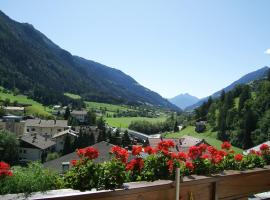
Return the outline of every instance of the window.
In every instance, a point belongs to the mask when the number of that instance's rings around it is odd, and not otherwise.
[[[28,152],[25,150],[23,150],[23,153],[26,154]]]
[[[27,132],[29,132],[29,128],[27,128]]]
[[[35,128],[32,128],[31,131],[35,131]]]
[[[58,129],[58,132],[61,132],[62,130],[63,129]]]
[[[19,153],[22,153],[22,150],[20,148]]]

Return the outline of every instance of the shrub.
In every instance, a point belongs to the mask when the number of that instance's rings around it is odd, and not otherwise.
[[[119,160],[114,159],[108,162],[105,162],[100,165],[100,172],[98,189],[114,189],[122,187],[123,183],[128,180],[126,178],[125,168],[125,164],[119,161]]]
[[[58,177],[55,173],[51,172],[48,170],[43,169],[40,163],[32,163],[25,167],[16,167],[12,168],[13,174],[13,176],[8,176],[4,178],[4,179],[0,181],[0,194],[17,193],[24,193],[27,195],[31,194],[30,193],[39,191],[42,192],[47,191],[45,190],[57,189],[56,183],[58,182]]]

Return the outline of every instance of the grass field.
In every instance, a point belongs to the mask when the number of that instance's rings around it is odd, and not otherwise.
[[[216,139],[217,133],[218,132],[212,132],[209,130],[207,130],[203,133],[197,133],[194,126],[189,126],[187,127],[181,131],[176,133],[167,133],[165,137],[168,138],[179,138],[185,135],[192,136],[198,138],[204,139],[211,145],[216,147],[220,149],[222,143],[221,141]],[[241,153],[243,150],[239,148],[235,147],[233,147],[233,150],[238,153]]]
[[[1,91],[0,89],[0,97],[2,100],[9,99],[10,99],[10,103],[11,102],[17,101],[19,103],[32,105],[26,107],[26,114],[35,115],[45,116],[46,117],[51,116],[51,115],[50,111],[52,110],[35,101],[31,99],[28,99],[27,96],[23,95],[16,95],[16,96],[11,93],[3,93],[2,89]]]
[[[64,93],[64,95],[72,99],[76,99],[74,100],[78,99],[81,99],[81,96],[75,94],[69,93]]]
[[[165,117],[155,118],[138,117],[121,117],[119,118],[105,118],[106,121],[110,126],[122,128],[128,128],[129,124],[133,121],[138,121],[145,120],[151,122],[156,122],[165,121],[166,119]]]
[[[105,103],[91,102],[87,102],[86,100],[85,104],[86,102],[86,108],[89,110],[93,109],[97,109],[100,110],[100,108],[105,109],[106,107],[106,111],[111,112],[117,112],[118,110],[121,111],[133,110],[128,107],[129,106],[123,105],[116,105]]]

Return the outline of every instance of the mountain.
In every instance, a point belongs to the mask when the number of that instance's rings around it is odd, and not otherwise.
[[[230,91],[236,87],[237,85],[246,84],[250,83],[256,80],[262,79],[266,77],[269,70],[269,67],[265,66],[266,67],[260,68],[260,69],[247,74],[242,77],[228,86],[216,92],[211,95],[212,98],[216,98],[219,97],[223,89],[226,92]],[[203,98],[199,101],[196,103],[192,105],[187,107],[186,110],[192,110],[201,105],[205,102],[206,102],[209,97],[204,97],[206,98]]]
[[[185,108],[194,104],[198,102],[200,99],[187,93],[183,94],[181,94],[174,97],[170,99],[169,100],[169,101],[177,106],[182,109],[186,109]]]
[[[68,92],[80,95],[85,100],[113,103],[134,104],[143,104],[178,110],[178,108],[167,100],[163,98],[158,94],[142,86],[131,77],[121,71],[96,62],[72,55],[67,51],[62,49],[28,23],[19,23],[11,19],[0,11],[0,84],[8,89],[16,89],[25,94],[46,105],[66,102],[68,97],[64,96],[64,92]]]

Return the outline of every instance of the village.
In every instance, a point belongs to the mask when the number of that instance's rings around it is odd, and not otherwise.
[[[108,126],[102,118],[96,119],[93,121],[97,121],[96,125],[90,124],[88,118],[88,112],[85,110],[72,110],[70,113],[69,120],[60,119],[42,119],[24,115],[24,107],[6,106],[8,107],[4,107],[5,113],[0,122],[0,130],[4,130],[9,131],[10,134],[14,134],[19,142],[19,157],[18,164],[23,165],[33,161],[38,161],[43,163],[44,167],[49,168],[58,172],[63,173],[70,168],[71,164],[69,162],[74,159],[78,159],[76,152],[76,148],[84,148],[88,146],[92,146],[100,150],[100,156],[98,162],[103,162],[111,159],[109,152],[113,145],[119,145],[131,151],[132,145],[139,145],[157,147],[158,143],[163,140],[172,140],[169,138],[162,138],[161,134],[150,135],[127,129],[122,129]],[[205,140],[192,137],[193,136],[184,136],[179,139],[173,139],[176,145],[173,151],[177,152],[181,151],[187,152],[190,146],[198,146],[203,143],[208,144]],[[60,110],[63,116],[65,113],[60,106],[54,106],[54,113],[59,115]],[[71,117],[78,122],[75,126],[69,125]],[[202,129],[201,122],[197,127],[198,129]]]

